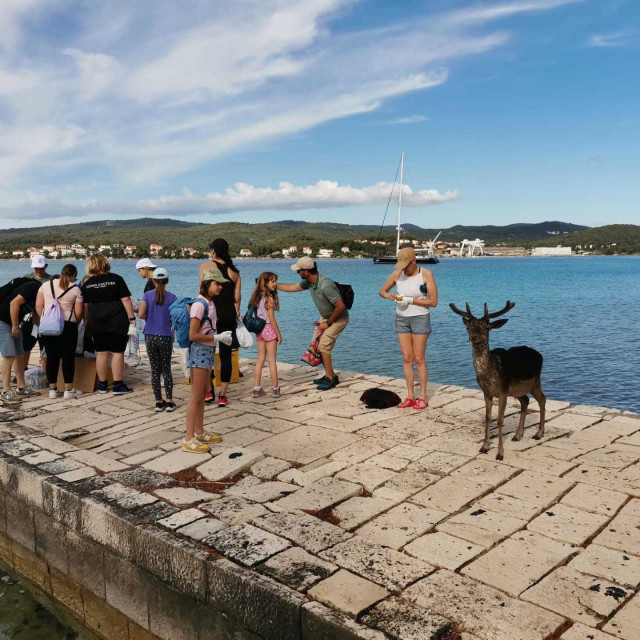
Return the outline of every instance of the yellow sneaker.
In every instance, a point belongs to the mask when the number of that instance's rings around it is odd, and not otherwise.
[[[194,437],[191,441],[183,440],[182,445],[182,450],[189,453],[201,454],[205,454],[210,451],[210,447],[206,443],[200,442]]]
[[[211,433],[205,430],[200,434],[195,434],[195,438],[202,443],[206,443],[210,444],[217,443],[222,441],[222,437]]]

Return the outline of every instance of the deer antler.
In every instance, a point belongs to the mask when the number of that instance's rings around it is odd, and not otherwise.
[[[450,308],[457,314],[465,318],[469,319],[473,318],[473,314],[471,312],[470,307],[468,302],[466,302],[466,312],[459,309],[452,303],[449,304]]]
[[[506,306],[502,310],[490,313],[488,311],[488,306],[486,302],[483,309],[485,309],[484,318],[488,320],[497,317],[506,313],[515,306],[514,302],[507,301]]]

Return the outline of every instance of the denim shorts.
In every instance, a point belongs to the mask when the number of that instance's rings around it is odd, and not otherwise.
[[[196,368],[211,369],[214,365],[214,358],[215,348],[212,346],[207,346],[197,342],[192,342],[188,350],[187,365],[190,368]]]
[[[12,328],[9,324],[0,321],[0,354],[4,357],[12,357],[24,354],[22,333],[21,332],[18,338],[13,338],[11,334]]]
[[[408,333],[418,335],[428,335],[432,332],[430,314],[425,314],[410,316],[402,316],[396,313],[395,320],[395,327],[396,333]]]

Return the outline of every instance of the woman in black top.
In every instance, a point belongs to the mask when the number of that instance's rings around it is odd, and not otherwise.
[[[200,274],[207,268],[212,267],[218,268],[229,282],[224,283],[219,295],[213,299],[215,305],[217,317],[217,329],[218,333],[225,331],[233,331],[233,343],[229,346],[219,342],[219,352],[221,367],[220,377],[221,381],[221,386],[218,398],[218,407],[227,407],[228,401],[226,395],[232,372],[232,350],[238,348],[238,343],[235,331],[237,320],[240,316],[241,296],[241,279],[239,271],[230,258],[228,242],[221,238],[217,238],[208,244],[212,260],[201,265]]]
[[[90,255],[87,265],[87,273],[89,277],[84,281],[81,288],[83,297],[87,330],[92,333],[96,354],[96,370],[98,377],[98,392],[108,393],[108,370],[109,354],[111,354],[111,365],[113,376],[113,395],[121,395],[134,391],[123,382],[124,354],[128,339],[129,326],[135,326],[136,322],[130,297],[130,292],[123,278],[110,272],[110,264],[106,257],[99,253]]]

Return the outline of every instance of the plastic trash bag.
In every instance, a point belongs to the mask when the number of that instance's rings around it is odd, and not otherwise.
[[[251,334],[245,326],[241,318],[237,318],[236,334],[237,340],[240,348],[249,348],[253,346],[253,338]]]
[[[135,329],[135,327],[130,327],[128,339],[124,354],[124,360],[127,365],[135,367],[140,363],[141,359],[139,352],[139,337],[138,333]]]
[[[28,386],[34,389],[45,389],[49,387],[49,383],[45,372],[39,367],[36,367],[25,370],[25,381]]]

